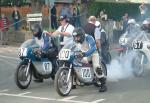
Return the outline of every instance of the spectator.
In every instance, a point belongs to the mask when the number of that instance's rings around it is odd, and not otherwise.
[[[51,10],[51,25],[52,29],[57,29],[58,28],[57,23],[57,18],[56,13],[57,15],[56,6],[55,4]]]
[[[73,26],[69,23],[66,14],[65,16],[61,15],[63,16],[60,16],[59,20],[61,25],[60,25],[56,31],[51,34],[49,34],[55,36],[60,35],[60,40],[61,46],[62,46],[69,42],[69,41],[73,41],[72,32],[73,34],[74,27],[75,26]],[[59,47],[58,47],[60,50],[60,45],[58,44]]]
[[[109,42],[108,35],[105,31],[101,26],[100,22],[98,21],[97,20],[95,24],[96,28],[95,31],[94,35],[95,33],[95,38],[97,45],[97,47],[99,51],[99,53],[103,60],[106,64],[110,63],[109,56],[108,58],[109,50]]]
[[[9,28],[10,23],[9,19],[4,15],[6,14],[2,14],[2,16],[0,20],[0,24],[1,38],[1,44],[4,45],[8,45],[8,33],[7,32]]]
[[[18,11],[16,6],[15,5],[12,15],[12,17],[14,21],[14,26],[15,30],[18,30],[19,29],[19,25],[20,15],[19,11]]]
[[[123,17],[122,16],[123,25],[123,29],[122,31],[124,34],[128,25],[128,22],[129,18],[128,13],[125,13]]]
[[[105,9],[101,11],[100,14],[100,19],[104,21],[108,20],[107,19],[107,15]]]
[[[141,15],[141,19],[144,20],[146,15],[147,10],[147,6],[146,8],[144,1],[139,7]]]
[[[76,8],[73,8],[73,15],[72,13],[73,16],[72,21],[72,25],[76,27],[77,15]]]
[[[85,33],[90,35],[94,38],[95,38],[94,35],[95,30],[96,26],[95,27],[96,17],[94,16],[90,16],[88,20],[88,23],[83,27],[85,32]]]
[[[69,5],[64,5],[62,9],[61,10],[60,15],[66,15],[68,19],[68,22],[72,16],[71,10]]]
[[[81,27],[80,14],[80,6],[81,5],[77,4],[76,9],[77,16],[76,21],[76,27]]]

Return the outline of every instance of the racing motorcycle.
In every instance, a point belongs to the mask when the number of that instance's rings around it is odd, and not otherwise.
[[[41,57],[35,54],[34,51],[34,50],[39,48],[39,45],[37,44],[36,43],[33,39],[30,39],[26,41],[20,46],[18,53],[19,57],[20,57],[21,61],[18,65],[15,73],[15,82],[17,86],[21,89],[25,89],[29,86],[32,79],[32,74],[35,78],[40,79],[47,79],[51,77],[54,80],[56,70],[58,69],[53,67],[55,66],[53,66],[51,61],[50,61],[46,58]],[[56,61],[57,63],[57,60]]]
[[[137,36],[141,33],[141,31],[138,24],[135,25],[135,26],[128,29],[126,31],[119,39],[119,43],[120,47],[118,48],[117,49],[118,53],[119,51],[119,56],[122,57],[122,56],[127,54],[127,52],[128,54],[131,49],[132,51],[132,43]]]
[[[89,63],[87,59],[87,57],[85,57],[82,59],[78,57],[78,55],[81,49],[77,49],[79,48],[73,43],[69,43],[63,47],[60,51],[58,57],[61,62],[62,65],[60,67],[55,76],[55,86],[57,93],[61,96],[65,96],[69,95],[70,92],[72,88],[73,82],[76,82],[77,85],[82,86],[78,83],[83,83],[85,85],[92,85],[92,84],[96,86],[100,86],[101,84],[99,79],[102,77],[105,77],[106,79],[107,74],[107,70],[105,65],[101,60],[100,68],[97,68],[95,71],[92,67],[92,63]],[[75,78],[77,79],[74,79]]]
[[[142,35],[136,38],[132,44],[133,48],[133,49],[136,53],[136,55],[134,59],[133,60],[132,64],[133,68],[133,73],[136,75],[134,76],[140,77],[143,73],[145,68],[146,69],[150,69],[149,66],[150,68],[150,52],[149,54],[150,50],[150,38],[149,40],[150,36],[149,38],[144,32]]]

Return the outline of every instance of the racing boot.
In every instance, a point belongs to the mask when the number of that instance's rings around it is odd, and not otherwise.
[[[102,77],[104,78],[100,78],[101,85],[99,91],[99,92],[103,92],[107,91],[106,80],[106,78]]]
[[[104,84],[100,86],[99,92],[103,92],[107,91],[107,86]]]

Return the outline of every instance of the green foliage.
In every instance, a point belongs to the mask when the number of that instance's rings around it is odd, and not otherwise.
[[[1,0],[2,5],[6,6],[10,6],[11,4],[14,5],[18,5],[18,2],[20,6],[21,5],[25,4],[27,0]]]
[[[100,11],[104,9],[105,9],[109,19],[120,20],[121,18],[124,14],[124,13],[128,13],[129,15],[130,16],[134,18],[139,19],[140,14],[139,7],[140,4],[123,3],[113,3],[97,2],[92,2],[88,7],[88,11],[89,15],[92,15],[99,16]],[[150,5],[147,5],[147,6],[150,11]]]

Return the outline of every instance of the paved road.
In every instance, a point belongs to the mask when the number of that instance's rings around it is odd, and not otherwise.
[[[150,100],[150,69],[149,71],[147,70],[145,71],[143,76],[139,78],[131,78],[117,81],[113,82],[108,81],[107,83],[108,87],[108,91],[105,93],[99,93],[97,88],[93,86],[91,86],[77,87],[77,89],[71,91],[70,96],[66,97],[61,97],[56,93],[53,85],[53,81],[50,79],[45,80],[44,83],[34,83],[32,80],[31,84],[28,89],[24,90],[22,90],[18,89],[14,82],[14,75],[15,69],[20,60],[18,59],[17,54],[17,47],[0,47],[0,103],[148,103]]]

